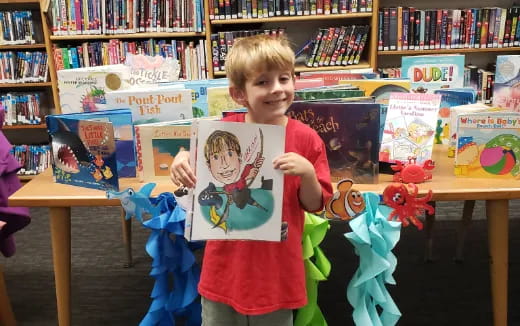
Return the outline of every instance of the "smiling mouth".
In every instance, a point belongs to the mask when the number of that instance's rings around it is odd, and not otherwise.
[[[227,178],[232,177],[235,171],[235,169],[231,169],[233,170],[229,170],[219,173],[222,177]]]
[[[278,99],[280,100],[266,101],[265,103],[270,105],[273,104],[277,104],[285,101],[285,99]]]

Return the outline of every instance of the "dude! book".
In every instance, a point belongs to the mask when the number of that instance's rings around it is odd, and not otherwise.
[[[455,175],[460,176],[517,179],[520,177],[520,113],[516,112],[509,112],[500,111],[496,112],[482,112],[463,114],[459,114],[457,118],[457,150],[455,154]]]
[[[378,183],[378,154],[380,141],[379,136],[380,132],[380,105],[373,103],[347,103],[305,102],[293,102],[287,113],[287,115],[308,125],[318,133],[325,143],[332,181],[337,182],[346,178],[352,179],[356,183]]]
[[[104,190],[118,190],[118,180],[116,154],[116,147],[112,123],[106,122],[47,116],[47,125],[51,140],[53,163],[53,175],[57,183]]]
[[[281,223],[284,177],[282,171],[273,169],[272,164],[274,159],[284,153],[285,131],[283,126],[202,120],[196,119],[192,125],[190,149],[191,165],[197,176],[196,188],[188,194],[191,201],[186,219],[185,237],[190,240],[223,239],[242,239],[276,241],[281,241]]]

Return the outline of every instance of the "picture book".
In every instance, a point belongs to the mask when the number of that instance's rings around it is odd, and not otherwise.
[[[344,84],[354,86],[364,91],[366,96],[371,96],[375,98],[375,103],[388,104],[390,93],[395,92],[401,92],[406,93],[410,92],[411,87],[411,83],[409,79],[381,78],[383,79],[367,79],[349,80],[345,80],[339,81],[340,85]]]
[[[308,88],[321,87],[325,86],[323,79],[295,79],[295,90],[298,90]]]
[[[356,183],[378,183],[378,156],[380,140],[379,136],[380,124],[380,105],[373,103],[309,102],[300,101],[293,103],[287,111],[287,115],[308,125],[318,133],[325,143],[332,181],[337,182],[343,179],[352,179]]]
[[[472,88],[450,88],[435,90],[433,94],[440,94],[442,97],[435,132],[434,144],[443,144],[448,145],[450,140],[450,133],[449,129],[450,123],[450,107],[476,103],[477,97],[477,92]]]
[[[243,108],[243,106],[238,104],[234,102],[229,93],[229,86],[220,86],[218,87],[211,87],[207,89],[207,93],[208,113],[209,116],[221,116],[223,111],[226,111]]]
[[[342,80],[372,79],[378,78],[378,74],[372,71],[368,72],[363,72],[341,71],[319,71],[315,72],[300,72],[300,79],[322,79],[325,86],[336,85]]]
[[[345,85],[338,87],[321,87],[302,89],[295,92],[295,100],[315,100],[334,99],[356,97],[361,97],[365,96],[365,92],[355,87]]]
[[[197,176],[197,185],[188,195],[192,199],[191,209],[186,218],[185,237],[190,240],[223,239],[231,239],[281,241],[281,224],[284,177],[282,171],[273,169],[272,162],[275,158],[284,153],[285,131],[284,126],[215,121],[196,119],[192,125],[190,151],[192,168]]]
[[[126,89],[130,87],[128,80],[130,73],[129,67],[122,65],[111,65],[72,69],[57,70],[59,94],[61,113],[65,114],[70,113],[93,112],[106,109],[106,101],[105,94],[111,91]]]
[[[497,57],[495,78],[493,92],[493,106],[501,107],[509,110],[520,111],[520,55],[501,55]]]
[[[169,121],[193,118],[192,105],[192,90],[180,88],[178,86],[166,87],[160,87],[152,86],[111,92],[106,94],[106,100],[108,108],[125,108],[130,109],[134,125],[146,123],[152,123],[164,121]]]
[[[459,114],[463,114],[477,112],[486,111],[491,109],[490,107],[482,103],[475,103],[471,104],[452,106],[450,109],[450,116],[448,129],[449,133],[448,153],[448,157],[455,157],[455,152],[457,144],[457,118]]]
[[[398,161],[408,162],[408,157],[415,157],[418,164],[431,159],[436,123],[440,105],[441,95],[437,94],[405,93],[392,93],[390,97],[379,156],[379,160],[385,162],[394,163]]]
[[[190,139],[191,121],[173,122],[169,122],[135,125],[135,133],[137,153],[137,174],[140,182],[151,182],[161,180],[169,180],[169,167],[180,150],[190,150]]]
[[[172,57],[164,57],[160,55],[151,56],[147,55],[139,54],[126,53],[125,65],[130,68],[130,74],[128,82],[132,87],[145,85],[150,85],[178,80],[180,71],[180,67],[177,60]]]
[[[509,111],[498,111],[496,112],[482,112],[463,114],[458,115],[457,120],[457,148],[455,156],[455,175],[458,176],[515,179],[520,178],[520,113]]]
[[[111,122],[86,120],[53,116],[47,116],[46,120],[51,142],[52,154],[52,166],[55,182],[89,188],[104,190],[118,190],[118,180],[116,156],[116,147],[113,126]]]
[[[56,115],[47,115],[47,127],[50,133],[55,130],[54,120],[61,117],[70,119],[96,121],[111,122],[113,130],[113,136],[115,140],[115,147],[117,163],[117,167],[118,177],[136,177],[136,159],[134,143],[134,135],[132,123],[131,111],[124,109],[113,110],[83,113]]]
[[[464,77],[464,55],[448,55],[402,56],[401,74],[403,78],[409,78],[411,82],[411,91],[415,93],[433,93],[435,89],[454,88],[459,88],[463,87]]]

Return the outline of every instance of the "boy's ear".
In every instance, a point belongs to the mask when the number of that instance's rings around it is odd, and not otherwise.
[[[229,86],[229,93],[231,97],[236,103],[246,107],[247,105],[247,100],[245,91],[240,89],[235,86]]]

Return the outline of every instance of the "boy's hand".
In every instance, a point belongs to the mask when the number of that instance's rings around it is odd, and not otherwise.
[[[170,177],[173,183],[179,186],[183,185],[189,188],[195,188],[196,178],[190,166],[189,161],[189,151],[180,151],[176,156],[170,167]]]
[[[275,169],[280,169],[285,174],[298,176],[302,177],[306,177],[315,176],[314,167],[307,159],[300,155],[296,153],[292,152],[288,152],[274,159],[273,164]]]

